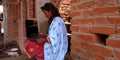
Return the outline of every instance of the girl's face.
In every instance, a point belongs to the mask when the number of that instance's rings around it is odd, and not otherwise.
[[[44,13],[47,18],[49,19],[53,16],[52,15],[51,11],[49,11],[43,10]]]

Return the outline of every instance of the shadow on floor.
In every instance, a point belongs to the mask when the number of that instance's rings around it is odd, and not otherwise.
[[[70,55],[70,53],[67,53],[65,57],[65,60],[73,60]]]
[[[35,60],[35,58],[33,58],[29,59],[26,55],[20,55],[22,56],[12,57],[0,58],[0,60]],[[65,60],[72,60],[72,58],[71,58],[69,53],[65,56]]]

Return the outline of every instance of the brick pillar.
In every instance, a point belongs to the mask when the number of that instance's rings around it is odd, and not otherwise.
[[[3,16],[4,14],[3,20],[4,18],[4,26],[5,32],[4,37],[5,35],[5,41],[7,42],[16,41],[18,38],[18,27],[17,22],[18,24],[17,19],[17,14],[16,16],[17,12],[17,5],[15,1],[11,1],[11,0],[8,1],[4,0],[5,4],[2,5],[6,6],[4,8]]]

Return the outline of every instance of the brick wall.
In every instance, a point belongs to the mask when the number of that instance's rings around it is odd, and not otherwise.
[[[7,6],[5,6],[6,7],[6,9],[9,9],[7,10],[7,16],[6,15],[4,15],[6,19],[7,23],[5,22],[5,29],[7,29],[7,30],[5,30],[5,32],[6,34],[4,35],[6,36],[5,39],[6,42],[14,41],[18,39],[18,21],[17,21],[17,14],[16,14],[17,13],[17,4],[16,4],[16,1],[12,1],[12,0],[10,0],[6,2],[7,3]],[[6,33],[7,32],[7,33]]]
[[[71,32],[72,30],[71,37],[72,37],[71,42],[71,55],[73,59],[74,60],[120,60],[120,1],[118,0],[71,0],[71,7],[72,5],[71,12],[71,18],[72,16],[71,25]]]
[[[70,6],[71,2],[70,4],[71,0],[64,0],[60,1],[60,3],[59,8],[58,8],[61,15],[65,21],[66,22],[70,22],[70,16],[71,4]]]
[[[57,7],[61,6],[60,5],[60,1],[62,0],[50,0],[51,4],[52,3]]]

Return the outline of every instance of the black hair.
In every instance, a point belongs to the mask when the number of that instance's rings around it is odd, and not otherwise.
[[[42,10],[51,11],[53,16],[53,17],[50,18],[48,22],[50,25],[54,17],[59,16],[60,18],[60,14],[57,8],[51,3],[46,3],[45,5],[41,7]]]

